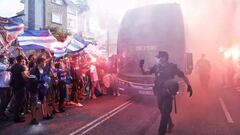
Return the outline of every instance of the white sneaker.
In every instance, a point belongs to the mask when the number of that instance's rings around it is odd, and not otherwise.
[[[77,103],[76,106],[80,107],[84,107],[83,106],[81,103]]]
[[[77,104],[75,102],[71,101],[70,100],[69,104],[73,105]]]

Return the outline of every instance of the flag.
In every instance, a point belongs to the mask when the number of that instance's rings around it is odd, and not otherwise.
[[[18,37],[19,45],[24,49],[22,50],[27,50],[44,49],[50,49],[52,44],[56,42],[57,41],[54,36],[53,36],[49,30],[25,30],[23,34]]]
[[[54,53],[54,57],[57,58],[59,58],[65,56],[67,54],[66,49],[66,47],[69,41],[68,37],[66,41],[62,43],[63,42],[56,42],[52,44],[50,50]]]
[[[59,58],[65,56],[67,54],[66,49],[67,48],[55,48],[54,52],[54,56],[55,58]]]
[[[87,45],[83,38],[79,35],[75,35],[72,37],[66,37],[68,38],[64,41],[66,42],[61,43],[57,43],[53,45],[52,44],[52,49],[51,49],[54,53],[54,57],[59,58],[65,56],[67,54],[72,54],[77,53],[84,49]]]
[[[66,52],[69,53],[76,53],[81,51],[85,48],[87,47],[88,43],[86,42],[85,41],[81,35],[75,34],[69,43],[66,47]]]
[[[52,49],[54,52],[54,56],[57,58],[62,57],[67,54],[73,54],[78,53],[83,50],[88,46],[88,42],[85,41],[81,35],[77,34],[73,35],[70,39],[69,36],[64,43],[63,42],[61,46],[60,44],[56,45],[56,44],[51,47],[54,49]]]
[[[10,46],[15,39],[16,41],[17,36],[23,33],[24,29],[24,27],[23,20],[19,18],[6,18],[0,17],[0,43],[5,46]]]

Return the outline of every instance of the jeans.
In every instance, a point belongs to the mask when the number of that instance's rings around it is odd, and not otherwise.
[[[64,83],[59,83],[59,98],[60,96],[59,101],[59,109],[63,109],[63,106],[66,95],[66,84]]]
[[[9,87],[4,87],[6,88],[0,88],[0,101],[1,99],[0,106],[0,116],[5,114],[4,113],[4,112],[7,107],[8,104],[11,98],[11,92]]]
[[[24,109],[24,104],[26,93],[26,92],[25,88],[13,88],[15,95],[16,105],[15,103],[14,109],[15,107],[14,112],[15,118],[19,118],[21,113]]]

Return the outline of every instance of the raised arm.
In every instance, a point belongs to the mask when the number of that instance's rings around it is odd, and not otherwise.
[[[147,71],[147,70],[144,69],[144,60],[140,60],[139,66],[143,75],[148,75],[152,74],[152,70],[151,69]]]
[[[19,55],[22,55],[27,62],[28,64],[29,61],[25,54],[22,50],[22,48],[18,47],[17,48]]]

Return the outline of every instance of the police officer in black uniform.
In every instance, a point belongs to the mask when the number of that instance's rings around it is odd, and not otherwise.
[[[178,88],[178,85],[176,85],[177,81],[173,81],[176,75],[183,79],[183,80],[187,85],[187,93],[188,91],[191,97],[192,95],[192,88],[188,79],[184,74],[177,66],[176,64],[170,63],[168,62],[169,56],[167,52],[163,51],[159,51],[158,55],[156,57],[156,64],[152,67],[151,67],[149,71],[145,71],[143,67],[144,63],[144,59],[140,61],[140,67],[143,74],[155,74],[155,84],[153,89],[155,96],[156,94],[158,106],[161,114],[161,119],[158,133],[160,134],[158,135],[165,135],[166,132],[171,132],[171,131],[174,126],[170,115],[172,111],[172,105],[173,97]],[[171,85],[176,88],[171,89],[169,86],[171,87]]]

